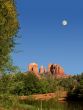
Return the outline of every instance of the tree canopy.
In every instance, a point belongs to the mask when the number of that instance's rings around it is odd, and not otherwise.
[[[3,71],[8,68],[8,67],[11,63],[10,53],[11,53],[14,48],[15,44],[14,39],[16,36],[17,30],[18,32],[19,25],[17,17],[17,14],[15,2],[14,0],[0,0],[0,71]]]

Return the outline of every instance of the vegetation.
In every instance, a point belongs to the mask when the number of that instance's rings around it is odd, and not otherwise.
[[[70,100],[83,100],[83,74],[74,76],[69,78],[57,78],[50,75],[46,76],[43,74],[40,79],[37,77],[32,73],[19,73],[15,74],[4,74],[1,76],[0,77],[0,107],[3,107],[9,110],[9,109],[13,110],[12,109],[16,110],[14,109],[26,110],[30,109],[31,110],[35,110],[35,108],[31,106],[27,105],[21,104],[18,98],[18,96],[26,95],[39,94],[54,92],[60,90],[64,90],[68,91],[68,95],[67,99]],[[16,43],[15,44],[15,39],[17,36],[17,32],[19,27],[19,23],[18,23],[16,7],[15,2],[14,0],[0,0],[0,74],[3,73],[8,73],[12,70],[16,70],[16,67],[12,66],[11,52],[13,51]]]
[[[21,104],[19,101],[19,100],[18,96],[16,96],[8,94],[3,94],[1,95],[0,96],[0,110],[36,110],[35,107],[32,106],[27,104],[28,105],[24,104]],[[2,108],[4,109],[1,109]]]
[[[72,78],[58,78],[49,76],[47,77],[43,77],[40,79],[32,73],[28,72],[30,73],[27,73],[23,74],[25,73],[9,74],[3,75],[0,80],[0,94],[4,93],[4,94],[6,93],[14,95],[28,95],[42,93],[40,94],[54,92],[59,90],[61,89],[62,91],[62,89],[71,92],[69,91],[74,92],[78,90],[79,90],[81,97],[82,95],[81,93],[83,93],[83,74],[71,77]]]
[[[68,93],[68,98],[66,99],[70,100],[79,101],[83,101],[83,73],[80,75],[74,76],[75,81],[74,84],[74,88],[71,88],[69,92]]]
[[[0,0],[0,73],[4,73],[6,70],[6,72],[11,70],[15,68],[12,67],[12,62],[10,53],[12,52],[15,46],[15,40],[16,34],[18,30],[19,26],[17,17],[17,13],[15,4],[14,0]]]
[[[7,93],[15,95],[28,95],[42,93],[40,94],[54,92],[61,89],[62,88],[64,88],[65,91],[65,89],[67,90],[69,89],[69,85],[72,86],[73,86],[73,82],[72,84],[70,84],[71,82],[66,81],[71,79],[59,79],[55,78],[48,76],[50,77],[44,77],[40,79],[37,77],[32,73],[27,73],[25,74],[19,73],[17,74],[12,74],[14,75],[9,74],[7,75],[3,75],[0,81],[0,91],[1,95],[3,93]]]
[[[22,108],[22,106],[18,99],[18,96],[22,96],[34,94],[38,94],[42,93],[40,94],[46,93],[55,92],[59,90],[64,90],[68,91],[68,95],[67,99],[70,100],[78,100],[76,99],[82,100],[83,98],[83,74],[71,77],[72,78],[59,78],[57,79],[56,77],[52,77],[51,75],[46,77],[44,76],[40,79],[33,74],[35,73],[19,73],[15,74],[7,74],[2,76],[0,80],[0,103],[1,105],[6,107],[6,108],[10,107],[11,104],[13,108],[15,105],[19,107],[21,106]]]

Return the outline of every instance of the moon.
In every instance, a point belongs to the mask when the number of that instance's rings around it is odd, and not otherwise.
[[[67,20],[63,20],[62,23],[63,26],[67,26],[68,25],[68,21]]]

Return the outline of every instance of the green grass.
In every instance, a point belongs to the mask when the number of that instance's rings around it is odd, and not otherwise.
[[[15,96],[7,94],[0,94],[0,108],[1,106],[0,110],[35,110],[37,109],[31,105],[26,104],[22,103],[24,104],[20,103],[20,102],[18,98],[18,96]],[[2,108],[3,108],[4,109],[2,109]]]

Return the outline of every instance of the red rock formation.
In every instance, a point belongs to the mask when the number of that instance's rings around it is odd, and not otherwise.
[[[49,72],[53,75],[58,75],[63,76],[64,74],[64,70],[60,65],[56,64],[49,64],[48,67],[48,72]]]
[[[28,65],[28,71],[33,72],[35,75],[39,77],[38,70],[38,64],[34,63],[32,63]]]
[[[55,71],[56,74],[59,75],[64,75],[64,69],[59,65],[55,65],[56,70]]]
[[[33,72],[36,76],[40,77],[39,72],[40,74],[45,73],[50,73],[54,76],[61,77],[66,77],[65,73],[64,75],[64,70],[60,65],[56,64],[49,64],[48,66],[48,70],[46,70],[46,67],[45,69],[42,65],[38,71],[38,64],[34,63],[32,63],[28,65],[28,71]]]
[[[48,64],[48,72],[51,72],[50,69],[52,65],[53,64]]]
[[[40,75],[41,74],[44,73],[44,67],[42,65],[39,70]]]
[[[39,70],[39,72],[40,74],[45,73],[46,73],[46,67],[45,69],[42,65]]]

